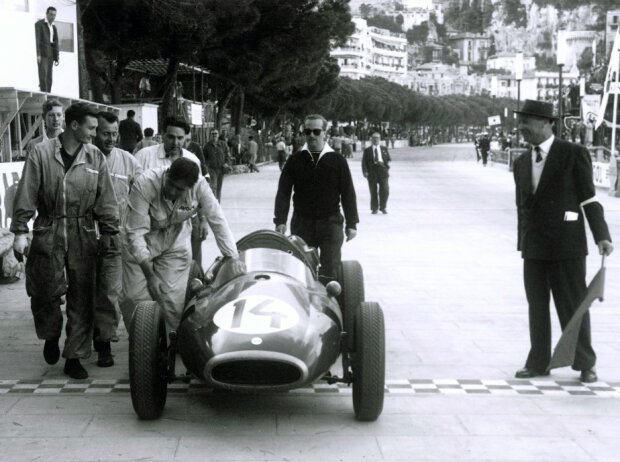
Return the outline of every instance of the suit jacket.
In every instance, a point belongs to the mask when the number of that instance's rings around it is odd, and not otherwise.
[[[587,245],[584,221],[584,211],[596,243],[605,239],[611,241],[602,206],[599,202],[593,201],[581,207],[582,203],[595,197],[595,188],[593,183],[591,158],[589,152],[582,146],[564,141],[556,138],[550,148],[536,193],[532,194],[532,161],[531,150],[514,160],[514,177],[516,185],[516,201],[518,217],[518,248],[522,253],[522,257],[528,259],[559,260],[584,257],[587,253]]]
[[[37,56],[51,58],[55,61],[59,60],[58,32],[56,26],[52,24],[54,35],[53,43],[50,43],[50,33],[49,28],[45,20],[41,19],[35,23],[36,46]]]
[[[387,147],[383,146],[379,146],[383,160],[384,166],[374,163],[374,144],[364,149],[362,160],[362,170],[364,175],[370,180],[374,180],[380,178],[385,178],[389,177],[389,164],[391,160]]]

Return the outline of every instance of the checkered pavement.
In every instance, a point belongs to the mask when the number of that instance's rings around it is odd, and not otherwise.
[[[584,384],[576,380],[515,380],[439,379],[404,379],[386,381],[386,395],[505,395],[584,396],[620,398],[620,382],[598,382],[590,384]],[[61,379],[50,379],[46,380],[0,380],[0,395],[28,394],[43,395],[74,394],[85,394],[129,393],[130,385],[128,380],[115,380],[95,379],[83,380]],[[338,394],[347,395],[351,393],[351,387],[344,384],[317,383],[310,386],[293,390],[289,393],[296,394]],[[210,389],[205,384],[193,379],[190,383],[176,382],[168,385],[168,393],[204,393]]]

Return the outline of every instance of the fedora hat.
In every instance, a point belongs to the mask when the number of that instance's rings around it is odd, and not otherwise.
[[[556,120],[558,117],[553,114],[553,104],[551,103],[535,100],[526,99],[520,111],[514,111],[514,113],[548,119],[552,120]]]

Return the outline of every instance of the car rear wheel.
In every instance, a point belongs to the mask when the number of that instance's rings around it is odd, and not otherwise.
[[[384,399],[385,377],[385,337],[383,313],[379,304],[375,302],[361,302],[355,321],[355,353],[352,365],[353,381],[353,405],[356,419],[362,421],[375,421],[382,412]]]
[[[340,281],[342,290],[339,300],[343,312],[344,326],[344,331],[348,333],[347,340],[347,347],[349,351],[353,351],[355,346],[355,321],[356,313],[360,305],[364,300],[365,295],[363,271],[359,262],[354,260],[349,261],[343,261],[341,267]]]
[[[158,303],[150,301],[137,304],[130,328],[129,339],[129,370],[131,397],[134,410],[141,419],[150,420],[159,418],[163,411],[167,395],[167,346],[165,322],[163,313]]]

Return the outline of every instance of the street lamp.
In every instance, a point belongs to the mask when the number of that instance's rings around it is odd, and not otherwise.
[[[586,81],[585,77],[581,76],[579,81],[579,85],[580,105],[580,111],[579,109],[580,119],[584,120],[583,119],[583,110],[582,106],[583,106],[582,100],[586,94]]]
[[[557,130],[557,134],[558,138],[562,139],[563,109],[563,100],[562,77],[562,73],[563,67],[565,63],[566,51],[566,41],[564,35],[566,31],[558,30],[557,43],[557,51],[556,60],[559,70],[558,95],[558,117],[559,115]]]
[[[524,56],[523,52],[516,53],[515,66],[515,78],[517,82],[517,111],[520,107],[520,92],[521,80],[523,79],[524,67]],[[519,147],[519,131],[517,128],[516,141],[516,146],[514,147]]]
[[[495,99],[497,95],[498,89],[498,80],[496,75],[492,75],[491,80],[491,86],[490,90],[493,101],[492,110],[492,115],[495,115]]]

